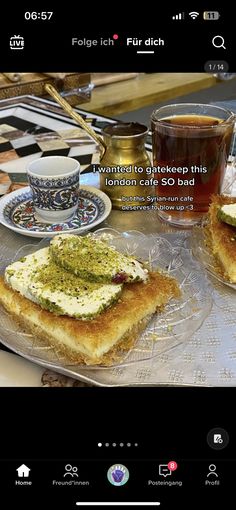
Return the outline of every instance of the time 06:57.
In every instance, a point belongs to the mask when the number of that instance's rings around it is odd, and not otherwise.
[[[25,20],[50,20],[53,14],[53,12],[45,12],[47,11],[39,12],[35,12],[37,11],[30,12],[28,11],[24,13],[24,16]]]

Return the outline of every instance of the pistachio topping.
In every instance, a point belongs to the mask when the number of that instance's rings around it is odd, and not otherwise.
[[[25,261],[17,261],[6,268],[5,274],[5,278],[8,284],[13,288],[29,299],[37,303],[43,308],[58,315],[66,315],[77,318],[84,319],[91,319],[118,300],[122,289],[122,285],[94,283],[90,281],[86,281],[58,266],[50,257],[49,248],[44,248],[32,254],[25,257]]]
[[[69,296],[76,297],[80,297],[82,293],[85,296],[90,294],[91,292],[100,288],[102,284],[87,281],[80,278],[76,276],[68,271],[64,270],[59,266],[51,259],[50,262],[38,268],[32,272],[32,285],[40,284],[43,288],[49,291],[53,292],[55,291],[64,293]]]
[[[50,253],[53,259],[57,264],[76,275],[93,282],[112,282],[118,284],[127,282],[144,281],[147,279],[147,272],[135,258],[123,254],[117,251],[102,240],[93,238],[89,235],[83,237],[65,234],[66,235],[59,235],[54,237],[50,244]]]

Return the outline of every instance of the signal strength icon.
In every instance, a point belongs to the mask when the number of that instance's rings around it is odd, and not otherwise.
[[[194,20],[198,17],[200,13],[198,12],[192,11],[194,12],[191,12],[190,11],[189,16]]]
[[[184,18],[184,13],[179,13],[177,14],[173,16],[172,15],[172,20],[183,20]]]

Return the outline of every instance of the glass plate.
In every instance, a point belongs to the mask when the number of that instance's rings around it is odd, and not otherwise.
[[[232,283],[228,281],[215,257],[212,252],[210,248],[209,239],[209,233],[208,228],[209,224],[209,220],[206,216],[199,224],[193,227],[192,234],[192,248],[194,256],[201,262],[204,267],[208,272],[208,273],[222,283],[236,290],[236,284]]]
[[[147,260],[152,268],[158,268],[178,280],[181,291],[181,298],[171,300],[162,312],[158,312],[130,351],[120,350],[118,361],[111,366],[119,367],[150,360],[174,348],[184,342],[188,341],[193,334],[201,325],[210,312],[212,304],[211,294],[207,280],[198,262],[192,258],[191,251],[180,246],[172,246],[168,240],[168,234],[160,236],[146,235],[136,231],[119,232],[110,228],[98,229],[93,235],[96,238],[101,237],[106,238],[110,244],[122,252],[134,256],[140,260]],[[97,366],[77,365],[70,362],[58,351],[44,343],[34,336],[26,332],[12,319],[11,315],[1,308],[0,319],[0,336],[2,343],[17,353],[35,362],[74,377],[79,376],[80,369],[109,369],[112,367]],[[26,245],[19,250],[14,257],[14,261],[49,244],[50,239],[44,239],[37,245]],[[10,262],[10,260],[1,262],[1,273]],[[132,314],[132,301],[129,308]]]

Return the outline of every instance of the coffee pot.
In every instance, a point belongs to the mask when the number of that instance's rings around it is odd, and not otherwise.
[[[134,122],[129,123],[122,123],[110,124],[104,128],[102,133],[105,144],[105,149],[101,158],[99,167],[100,175],[100,187],[110,198],[114,209],[129,209],[133,206],[141,206],[147,203],[147,196],[151,194],[151,186],[147,184],[150,178],[151,162],[145,147],[145,143],[148,132],[147,126]],[[149,167],[149,171],[147,173],[147,167]]]

